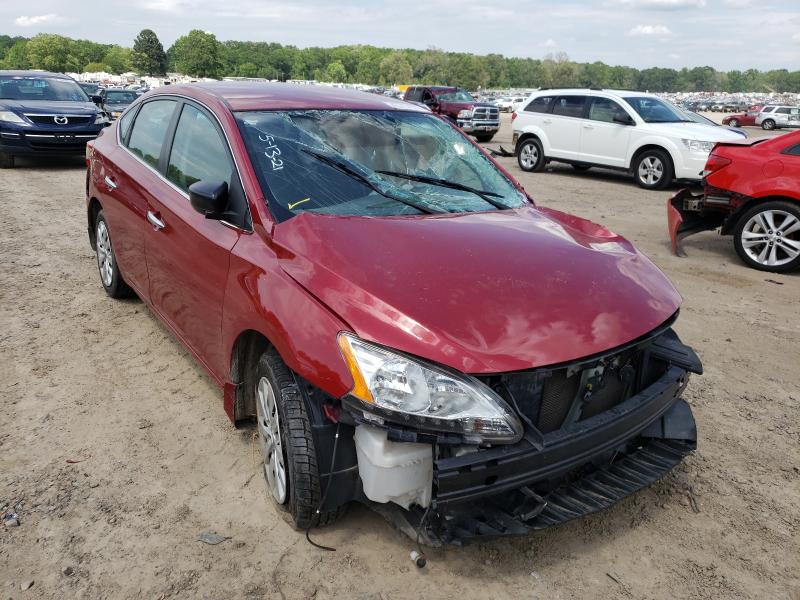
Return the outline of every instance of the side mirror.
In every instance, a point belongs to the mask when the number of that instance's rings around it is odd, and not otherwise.
[[[95,94],[94,94],[90,96],[90,97],[93,103],[98,104],[96,105],[101,105],[103,104],[103,100],[102,96]]]
[[[616,113],[613,117],[613,122],[620,124],[627,125],[635,125],[635,121],[628,114],[624,114]]]
[[[208,181],[202,180],[194,183],[189,187],[189,196],[190,202],[193,208],[208,219],[219,219],[224,212],[228,202],[228,186],[226,182],[218,181]]]

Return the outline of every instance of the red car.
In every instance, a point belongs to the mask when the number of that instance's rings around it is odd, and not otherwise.
[[[681,398],[689,373],[703,370],[697,357],[672,331],[681,299],[666,277],[626,240],[586,220],[534,205],[517,182],[456,126],[410,103],[353,91],[286,84],[211,83],[163,88],[136,101],[87,151],[87,219],[102,284],[114,299],[135,293],[193,354],[223,390],[225,411],[235,424],[255,420],[269,493],[301,529],[330,522],[353,500],[392,511],[424,540],[454,542],[476,536],[524,533],[602,509],[662,476],[695,447],[696,434],[691,409]]]
[[[702,195],[694,195],[686,188],[669,200],[667,205],[670,235],[675,252],[681,254],[680,240],[691,233],[721,227],[721,234],[734,236],[734,246],[741,259],[751,267],[764,271],[787,272],[800,267],[800,131],[773,138],[764,138],[750,142],[717,144],[710,154],[704,171]]]
[[[744,113],[728,115],[722,119],[722,124],[733,127],[756,126],[755,120],[763,107],[763,105],[753,105]]]

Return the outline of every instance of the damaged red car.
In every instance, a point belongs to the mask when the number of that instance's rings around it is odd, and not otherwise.
[[[736,252],[747,265],[755,269],[772,272],[787,272],[800,268],[800,131],[772,138],[764,138],[750,142],[719,143],[712,149],[703,172],[703,194],[696,194],[688,189],[682,190],[667,202],[669,230],[674,252],[683,255],[682,240],[689,235],[702,231],[719,228],[722,235],[732,235]]]
[[[223,390],[225,411],[236,425],[254,422],[260,443],[267,492],[300,529],[332,522],[353,500],[367,504],[427,543],[458,543],[477,537],[527,533],[605,508],[663,476],[696,446],[696,431],[691,409],[681,397],[691,372],[701,373],[700,360],[672,331],[681,299],[667,278],[626,240],[586,220],[535,205],[516,181],[455,126],[412,104],[345,90],[278,84],[211,83],[163,88],[136,101],[87,151],[87,225],[104,289],[113,298],[136,294],[193,354]]]

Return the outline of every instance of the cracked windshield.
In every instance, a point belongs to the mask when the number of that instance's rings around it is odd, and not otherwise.
[[[454,128],[433,115],[406,111],[301,110],[282,112],[240,112],[237,116],[248,150],[271,210],[281,222],[303,212],[358,216],[384,216],[485,211],[518,207],[527,202],[526,197],[494,165]]]

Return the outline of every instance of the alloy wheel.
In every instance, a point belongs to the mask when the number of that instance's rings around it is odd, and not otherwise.
[[[759,264],[771,267],[782,266],[796,259],[800,254],[800,219],[788,212],[780,210],[767,210],[754,214],[745,224],[741,233],[741,244],[744,251],[751,259]]]
[[[532,144],[525,144],[520,151],[520,161],[525,169],[532,169],[536,165],[539,159],[539,154],[537,146],[531,143]]]
[[[259,381],[256,388],[256,402],[258,425],[259,444],[264,464],[264,473],[270,491],[276,501],[280,504],[284,504],[287,499],[287,478],[281,434],[280,416],[273,387],[268,378],[262,377]]]
[[[656,156],[647,156],[639,163],[638,175],[641,181],[647,185],[650,186],[656,185],[662,178],[664,174],[664,163]]]
[[[105,287],[111,287],[113,276],[113,254],[110,239],[106,225],[103,220],[99,220],[97,225],[96,236],[97,260],[102,282]]]

